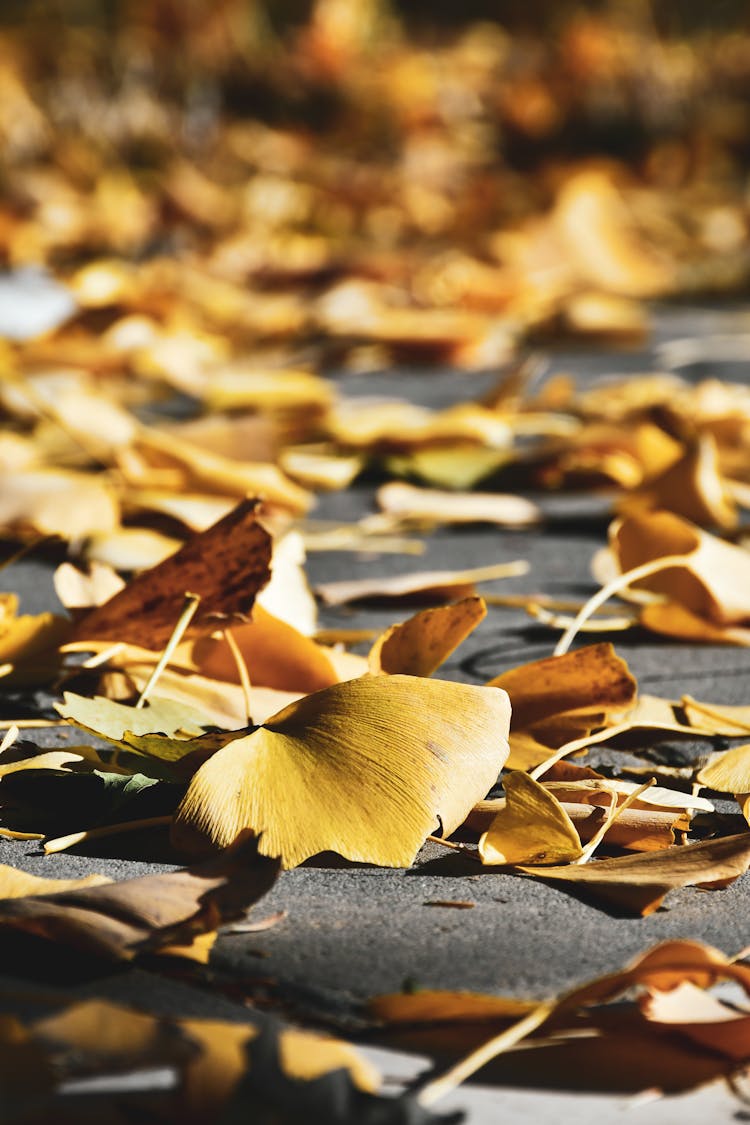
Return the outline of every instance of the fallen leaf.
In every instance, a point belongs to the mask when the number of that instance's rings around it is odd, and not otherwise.
[[[674,827],[683,820],[682,814],[677,810],[671,812],[656,808],[648,809],[630,807],[620,814],[607,830],[606,844],[636,851],[651,851],[669,847],[675,843]],[[602,804],[589,804],[558,799],[561,807],[573,825],[582,844],[590,841],[602,827],[610,809]],[[467,828],[480,833],[488,831],[495,817],[504,808],[505,800],[501,798],[478,802],[467,817],[465,824]]]
[[[144,571],[155,567],[166,560],[182,547],[182,540],[148,528],[120,527],[108,532],[92,534],[88,538],[83,555],[88,565],[95,564],[121,571],[136,572]]]
[[[223,922],[243,916],[250,905],[264,895],[276,878],[278,866],[274,861],[256,855],[254,845],[245,845],[198,867],[110,883],[3,899],[0,903],[0,927],[9,927],[43,936],[52,941],[65,943],[100,957],[128,961],[142,953],[158,951],[161,947],[187,942],[197,935],[214,930]]]
[[[721,887],[728,885],[745,872],[750,864],[750,832],[692,844],[683,847],[596,861],[583,865],[536,868],[519,865],[518,870],[530,875],[578,888],[610,906],[636,914],[648,915],[658,909],[669,890],[684,886]]]
[[[521,561],[457,571],[445,571],[423,572],[386,577],[343,581],[320,584],[314,590],[326,605],[335,606],[363,600],[373,600],[408,599],[434,601],[463,598],[475,595],[475,583],[520,575],[528,571],[528,563]]]
[[[4,597],[2,614],[0,614],[0,666],[8,666],[3,675],[6,686],[28,686],[39,685],[49,682],[58,670],[60,662],[58,648],[67,638],[70,626],[66,619],[51,613],[17,615],[18,602],[16,596]]]
[[[85,887],[107,884],[112,881],[103,875],[93,874],[76,879],[50,879],[37,876],[7,865],[0,865],[0,901],[13,898],[22,898],[27,896],[56,894]]]
[[[737,1063],[743,1063],[750,1055],[750,1015],[746,1012],[738,1011],[689,982],[685,982],[668,993],[656,992],[642,999],[640,1006],[648,1020],[710,1051],[719,1053]]]
[[[690,1089],[736,1070],[739,1042],[731,1039],[731,1019],[705,1025],[702,1033],[700,1017],[717,1014],[716,999],[702,991],[698,1000],[694,989],[704,990],[724,980],[735,981],[748,993],[750,982],[747,967],[734,963],[719,951],[694,941],[667,941],[648,950],[624,968],[573,987],[548,1006],[543,1027],[499,1057],[493,1057],[492,1045],[498,1032],[533,1015],[537,1003],[485,994],[428,991],[371,998],[367,1009],[386,1029],[380,1040],[387,1046],[452,1058],[469,1050],[484,1062],[480,1080],[485,1083],[609,1093],[659,1089],[670,1092]],[[684,1015],[687,1002],[693,1010],[694,1022],[672,1025],[670,1017]],[[714,1048],[710,1032],[721,1022]],[[465,1079],[471,1055],[460,1064]],[[625,997],[636,990],[637,1005]],[[678,1035],[665,1035],[671,1025]],[[745,1024],[737,1023],[742,1036]],[[726,1016],[725,1005],[717,1011]]]
[[[578,714],[626,708],[634,702],[637,685],[624,660],[617,655],[609,642],[602,642],[559,657],[550,657],[519,666],[495,677],[488,685],[502,688],[508,692],[513,706],[512,728],[517,729],[532,728],[548,718],[571,712]]]
[[[119,507],[112,487],[87,473],[60,469],[42,468],[17,472],[0,472],[0,526],[22,534],[57,535],[67,540],[79,542],[89,535],[113,530],[119,525]]]
[[[659,510],[668,511],[702,526],[714,526],[730,531],[738,525],[737,509],[729,488],[721,474],[718,448],[711,434],[703,434],[685,450],[682,456],[657,476],[646,479],[639,488],[629,493],[618,505],[620,511],[626,515],[645,510]]]
[[[647,563],[682,556],[681,560],[638,582],[638,586],[661,594],[714,625],[740,625],[750,620],[750,588],[747,582],[749,552],[723,541],[669,512],[661,511],[630,516],[613,524],[610,534],[610,544],[622,573]]]
[[[368,657],[370,673],[402,674],[427,677],[433,673],[486,616],[486,605],[481,597],[471,597],[450,605],[436,607],[420,611],[403,623],[392,626],[375,641]]]
[[[711,761],[698,772],[696,779],[699,783],[712,789],[736,795],[744,795],[750,793],[750,743],[724,751],[714,756]]]
[[[750,646],[750,628],[730,625],[717,625],[676,602],[667,602],[663,604],[644,605],[639,614],[639,623],[653,632],[685,641],[709,644],[732,644],[744,647]]]
[[[253,495],[297,514],[305,513],[313,502],[310,494],[285,475],[278,466],[271,463],[233,460],[180,438],[172,432],[151,428],[140,432],[135,448],[147,458],[151,457],[158,466],[177,467],[183,476],[187,491],[201,488],[236,498]]]
[[[318,446],[308,446],[288,447],[281,452],[279,459],[280,466],[291,478],[306,488],[324,490],[336,490],[345,488],[351,484],[365,467],[366,462],[365,457],[359,454],[343,454],[328,445]]]
[[[232,636],[253,684],[285,691],[305,693],[319,690],[338,682],[339,677],[325,648],[287,623],[275,617],[258,604],[254,609],[252,621],[231,626]],[[186,665],[204,677],[235,683],[239,682],[239,673],[235,659],[225,638],[220,635],[200,637],[181,648],[182,659]]]
[[[61,563],[54,572],[54,582],[55,592],[64,607],[70,611],[87,609],[103,604],[126,586],[124,581],[111,566],[94,561],[90,564],[87,573],[68,562]]]
[[[522,497],[508,494],[448,491],[420,488],[401,482],[391,482],[378,488],[376,500],[381,510],[394,518],[398,524],[416,524],[439,525],[484,522],[506,527],[525,527],[538,523],[542,517],[538,506]]]
[[[521,771],[513,771],[504,776],[503,783],[506,795],[505,805],[495,816],[479,841],[479,856],[485,865],[508,865],[530,863],[551,863],[576,860],[583,854],[578,833],[568,814],[550,791]]]
[[[745,734],[750,734],[750,706],[729,706],[698,701],[688,695],[682,696],[681,705],[689,724],[696,729],[712,734],[730,737],[740,737]]]
[[[214,370],[204,395],[204,402],[211,411],[231,411],[245,407],[264,413],[293,410],[306,413],[317,410],[324,412],[333,404],[334,394],[331,384],[326,380],[307,371],[289,369],[269,370],[255,369],[237,365]]]
[[[605,292],[623,296],[652,297],[667,292],[673,283],[672,269],[638,234],[616,185],[608,172],[596,169],[578,171],[568,178],[560,191],[553,216],[555,230],[573,255],[576,271],[590,284]]]
[[[508,464],[513,458],[511,450],[490,448],[479,445],[459,443],[455,445],[434,445],[412,449],[409,453],[391,454],[385,458],[384,464],[387,471],[394,475],[419,480],[437,489],[470,489]],[[465,494],[476,500],[474,494]]]
[[[271,538],[256,518],[257,501],[247,500],[240,503],[231,513],[205,532],[197,534],[175,554],[150,570],[143,572],[105,603],[92,610],[74,624],[71,641],[101,640],[128,641],[158,650],[166,644],[179,618],[187,591],[202,598],[192,624],[197,627],[218,616],[228,617],[249,612],[256,594],[268,580],[271,554]]]
[[[64,703],[54,705],[61,716],[76,726],[108,742],[120,750],[127,751],[169,762],[175,762],[196,752],[218,749],[228,741],[241,735],[243,731],[220,731],[207,734],[205,728],[209,723],[202,713],[182,703],[159,697],[140,708],[123,704],[101,697],[88,698],[65,692]]]
[[[278,855],[287,868],[323,851],[335,851],[351,860],[407,867],[426,837],[440,824],[448,836],[463,820],[470,807],[492,786],[506,757],[509,708],[506,693],[455,683],[402,676],[355,679],[304,697],[273,717],[262,727],[213,755],[196,773],[176,817],[173,836],[177,846],[227,846],[246,828],[258,835],[262,854]]]

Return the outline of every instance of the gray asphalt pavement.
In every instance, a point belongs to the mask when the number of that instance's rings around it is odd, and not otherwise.
[[[411,985],[547,997],[587,978],[617,968],[646,947],[667,937],[698,938],[732,954],[750,943],[750,876],[719,893],[689,889],[669,895],[667,907],[644,919],[618,917],[542,883],[505,874],[477,872],[475,864],[428,844],[411,870],[397,871],[315,860],[283,875],[256,912],[261,916],[284,909],[287,918],[265,933],[226,936],[218,942],[214,965],[221,978],[241,980],[304,1020],[349,1018],[361,998]],[[544,498],[548,521],[542,529],[516,532],[477,528],[437,531],[428,538],[424,556],[360,556],[340,552],[312,553],[307,564],[311,582],[428,569],[474,566],[521,558],[530,560],[530,574],[485,587],[504,593],[541,591],[565,598],[583,598],[595,588],[589,573],[590,556],[603,542],[609,513],[606,499],[583,496]],[[634,1121],[653,1123],[733,1120],[744,1109],[720,1088],[660,1103],[510,1089],[458,1092],[450,1105],[468,1109],[470,1125],[500,1121],[619,1121],[630,1106]],[[636,632],[612,638],[645,691],[669,697],[685,693],[727,704],[750,702],[750,649],[684,645]],[[550,369],[570,371],[584,382],[604,375],[657,369],[668,341],[709,332],[744,333],[750,316],[742,307],[724,312],[695,307],[661,310],[648,350],[620,353],[578,349],[549,353]],[[491,606],[487,618],[438,674],[478,684],[517,664],[551,654],[557,635],[531,621],[523,611]],[[241,1016],[237,1004],[221,995],[210,997],[141,969],[80,983],[82,993],[104,993],[130,1002]],[[344,393],[395,395],[429,405],[445,405],[483,390],[487,376],[393,372],[341,378]],[[0,841],[0,860],[37,873],[68,877],[96,870],[117,878],[165,869],[164,865],[124,856],[73,854],[45,857],[32,845]],[[28,559],[5,570],[1,588],[20,592],[24,611],[54,607],[50,564]],[[344,493],[324,496],[314,514],[321,519],[349,520],[373,509],[373,484],[364,484]],[[406,608],[323,609],[320,624],[383,628],[410,613]],[[750,367],[737,357],[713,368],[707,357],[682,370],[689,379],[710,374],[750,381]],[[706,743],[664,740],[654,752],[664,760],[687,760],[707,751]],[[403,1056],[386,1055],[388,1072],[404,1075],[423,1064]],[[458,910],[429,905],[443,899],[473,902],[473,908]],[[61,742],[60,732],[46,732],[37,740],[49,746]],[[2,971],[10,976],[23,967],[5,964]]]

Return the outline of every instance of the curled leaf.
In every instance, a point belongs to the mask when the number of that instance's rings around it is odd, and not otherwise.
[[[513,709],[511,727],[514,732],[534,728],[546,720],[570,713],[580,717],[583,726],[585,715],[593,713],[608,713],[629,707],[635,700],[637,685],[624,660],[617,655],[609,642],[601,642],[558,657],[553,656],[519,666],[499,675],[489,682],[491,686],[503,688],[510,696]]]
[[[444,491],[420,488],[401,482],[391,482],[378,489],[377,500],[382,511],[392,516],[400,523],[453,524],[483,522],[512,527],[522,527],[532,525],[539,522],[541,515],[536,505],[523,497],[507,494]]]
[[[199,867],[93,886],[77,887],[41,894],[36,891],[0,901],[0,927],[9,927],[43,936],[107,958],[130,961],[139,953],[189,941],[198,935],[215,930],[222,922],[237,919],[271,887],[278,873],[278,864],[257,855],[253,845],[244,844],[233,851]]]
[[[384,578],[358,579],[320,584],[316,588],[316,593],[326,605],[335,606],[363,600],[398,599],[412,599],[418,601],[442,601],[474,596],[476,583],[525,574],[528,570],[528,565],[524,560],[457,571],[440,571],[406,574]]]
[[[562,861],[573,861],[582,855],[579,835],[569,816],[555,796],[541,784],[520,771],[514,771],[503,777],[507,804],[496,815],[479,841],[479,854],[484,864],[554,863]]]
[[[750,864],[750,832],[670,849],[596,861],[585,865],[534,868],[523,866],[517,869],[536,877],[576,887],[611,906],[637,914],[649,915],[659,907],[669,890],[686,886],[726,886],[745,872]]]
[[[431,608],[419,612],[404,622],[393,626],[378,638],[369,653],[369,666],[372,673],[403,674],[426,677],[431,675],[486,616],[486,604],[481,597],[470,597],[450,605]]]

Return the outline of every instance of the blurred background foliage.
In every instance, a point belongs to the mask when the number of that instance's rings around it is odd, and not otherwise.
[[[744,2],[503,0],[62,0],[5,0],[0,17],[0,263],[41,263],[64,274],[99,255],[115,255],[133,262],[193,254],[192,265],[229,284],[325,296],[333,283],[359,277],[372,286],[319,306],[310,335],[345,335],[351,326],[392,306],[459,307],[506,317],[509,338],[560,320],[561,301],[595,291],[626,298],[746,290],[750,269],[747,244],[750,147],[750,11]],[[610,312],[629,335],[637,319],[622,307]],[[288,339],[298,330],[301,312],[284,321]],[[436,323],[423,331],[439,339],[446,329]],[[281,331],[264,322],[259,335]],[[404,335],[391,324],[383,337]]]

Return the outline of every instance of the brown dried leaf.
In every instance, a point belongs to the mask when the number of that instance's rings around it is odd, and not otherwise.
[[[223,922],[238,918],[269,889],[277,875],[279,864],[256,854],[254,844],[245,844],[200,866],[159,875],[136,878],[115,883],[0,900],[0,927],[9,927],[43,936],[49,940],[72,945],[86,952],[116,960],[131,960],[139,954],[158,950],[164,946],[188,942],[198,935],[215,930]]]
[[[602,642],[560,656],[544,658],[502,673],[489,682],[489,686],[501,687],[509,693],[513,709],[511,727],[513,732],[533,729],[545,720],[572,713],[583,729],[587,724],[587,716],[601,713],[603,717],[626,710],[635,702],[637,685],[624,660],[618,656],[609,642]]]
[[[206,531],[195,536],[170,558],[138,576],[107,602],[89,612],[73,626],[71,641],[96,640],[128,641],[158,650],[166,644],[180,615],[187,591],[201,596],[201,601],[192,623],[194,628],[206,627],[212,618],[248,613],[258,592],[270,577],[271,537],[257,521],[257,501],[245,499],[228,515]]]
[[[669,890],[684,886],[721,887],[728,885],[745,872],[750,864],[750,832],[670,849],[618,858],[595,861],[588,864],[553,868],[520,866],[518,870],[530,875],[579,889],[610,906],[637,914],[648,915],[658,909]]]

